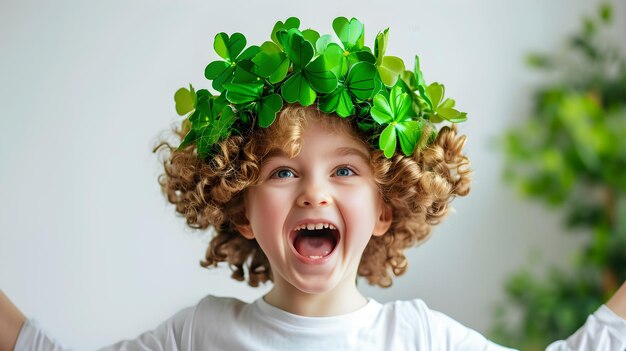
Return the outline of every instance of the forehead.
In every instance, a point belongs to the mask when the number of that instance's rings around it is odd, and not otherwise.
[[[306,156],[317,155],[315,156],[332,157],[355,156],[366,162],[370,162],[370,148],[351,128],[349,124],[330,120],[339,117],[327,117],[323,119],[314,118],[306,121],[298,126],[295,135],[287,132],[282,135],[277,136],[264,158],[283,157],[295,158],[303,152]]]

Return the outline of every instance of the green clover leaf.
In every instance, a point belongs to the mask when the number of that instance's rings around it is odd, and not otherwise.
[[[234,104],[244,104],[258,101],[262,94],[264,85],[261,81],[256,83],[224,83],[225,92],[226,92],[225,96],[228,101]]]
[[[418,121],[411,119],[411,98],[408,93],[403,92],[401,87],[395,86],[391,91],[388,98],[383,94],[379,93],[374,98],[374,105],[370,111],[373,118],[376,122],[382,125],[388,124],[381,134],[379,140],[379,147],[387,158],[391,158],[395,152],[398,139],[402,150],[405,155],[410,156],[413,152],[421,136],[422,124]]]
[[[342,84],[343,85],[338,86],[334,91],[327,95],[320,101],[319,108],[322,112],[327,113],[331,113],[335,112],[341,117],[346,117],[350,116],[354,114],[355,110],[354,104],[346,86]]]
[[[289,17],[284,23],[281,21],[277,21],[272,29],[271,38],[272,41],[282,48],[282,44],[279,40],[277,36],[277,32],[281,30],[289,31],[291,29],[298,29],[300,25],[300,20],[296,17]]]
[[[317,40],[320,38],[320,34],[316,31],[311,29],[307,29],[303,31],[302,30],[302,34],[305,39],[306,40],[311,43],[311,44],[315,49]]]
[[[348,70],[348,61],[344,53],[345,51],[337,44],[333,42],[326,41],[326,38],[322,37],[318,41],[319,44],[322,40],[322,45],[327,45],[321,48],[323,55],[330,70],[339,78],[344,77]]]
[[[233,104],[247,104],[252,107],[245,107],[258,116],[258,122],[259,126],[266,128],[274,122],[277,112],[283,107],[283,101],[280,95],[274,93],[267,96],[262,96],[264,89],[264,84],[261,82],[253,83],[223,83],[226,90],[226,99]]]
[[[177,150],[181,150],[191,143],[195,143],[204,130],[208,125],[212,124],[215,118],[226,105],[228,101],[222,96],[213,97],[207,89],[202,89],[197,92],[193,98],[195,102],[194,108],[189,115],[186,121],[191,122],[191,128],[188,132],[179,146]]]
[[[333,28],[342,45],[337,44],[330,35],[325,35],[319,38],[316,44],[316,51],[326,57],[330,68],[338,78],[344,77],[348,70],[350,65],[363,61],[372,63],[376,63],[376,59],[369,48],[363,46],[364,36],[364,28],[363,24],[353,17],[349,22],[345,17],[338,17],[333,22]]]
[[[238,62],[236,65],[230,82],[235,83],[245,83],[262,82],[262,76],[258,72],[258,68],[251,59],[246,59]],[[226,82],[221,84],[226,84]]]
[[[388,28],[383,31],[378,33],[374,47],[374,52],[376,59],[376,65],[382,81],[386,86],[391,87],[395,85],[401,73],[405,71],[405,66],[403,60],[394,56],[384,56],[387,47],[388,33]]]
[[[371,98],[382,88],[382,84],[379,79],[375,65],[368,62],[360,62],[351,67],[345,82],[332,92],[326,95],[321,99],[319,107],[323,112],[330,113],[335,112],[342,117],[347,117],[354,114],[354,105],[352,97],[353,95],[357,101],[364,101]]]
[[[420,67],[419,55],[415,55],[415,62],[414,69],[413,73],[416,86],[417,89],[412,90],[419,90],[420,95],[426,102],[433,110],[433,104],[428,94],[426,85]]]
[[[230,37],[225,33],[221,32],[216,35],[214,42],[214,49],[218,55],[224,59],[229,62],[233,62],[238,55],[243,51],[247,42],[245,36],[240,33],[235,33]]]
[[[196,94],[194,88],[190,83],[188,91],[185,87],[181,88],[176,92],[174,97],[177,114],[181,116],[187,114],[195,109],[196,99]]]
[[[326,94],[331,92],[337,88],[338,83],[337,78],[329,68],[328,63],[324,56],[319,56],[312,61],[314,50],[312,45],[309,41],[305,40],[301,33],[296,29],[291,29],[288,31],[281,30],[276,33],[277,38],[282,44],[289,59],[293,62],[294,72],[281,86],[281,94],[285,100],[290,103],[298,102],[304,106],[309,106],[314,102],[317,96],[317,92]]]
[[[211,150],[214,144],[230,136],[231,128],[235,120],[236,115],[230,106],[226,104],[221,111],[219,117],[214,119],[211,123],[203,123],[203,127],[196,130],[197,139],[196,140],[197,152],[201,157],[205,157],[211,153]]]
[[[282,109],[283,103],[282,97],[278,94],[273,94],[262,97],[260,102],[258,106],[258,123],[260,127],[266,128],[270,126],[274,121],[278,112]]]
[[[455,101],[449,98],[443,100],[445,93],[445,87],[441,84],[434,82],[427,87],[426,91],[432,105],[434,114],[430,120],[436,123],[445,120],[454,123],[458,123],[466,121],[467,117],[466,113],[454,109]]]
[[[283,52],[279,46],[270,41],[266,41],[261,45],[260,50],[252,60],[252,62],[257,66],[257,72],[260,76],[268,79],[273,84],[278,83],[285,79],[290,65],[290,61],[285,52]]]
[[[277,32],[276,35],[289,59],[293,63],[294,67],[300,69],[308,63],[310,62],[314,55],[314,49],[310,42],[306,41],[299,30],[295,29],[291,29],[288,31],[282,30]]]
[[[315,48],[317,53],[321,55],[325,53],[325,51],[329,44],[334,43],[335,43],[334,40],[333,36],[329,34],[326,34],[319,37],[315,44]]]
[[[332,26],[335,32],[342,43],[345,50],[351,52],[353,48],[358,49],[363,48],[364,40],[364,25],[354,17],[350,20],[344,17],[338,17],[333,20]]]
[[[349,92],[355,96],[360,101],[364,101],[372,98],[378,91],[381,86],[377,71],[375,65],[368,62],[359,62],[351,67],[346,80],[345,84]]]
[[[230,37],[224,32],[217,34],[214,41],[214,48],[217,54],[226,61],[214,61],[208,64],[205,70],[205,77],[212,81],[212,87],[218,91],[223,91],[222,83],[229,82],[233,79],[236,64],[243,60],[249,60],[253,58],[259,50],[259,46],[252,46],[243,51],[246,44],[246,39],[244,35],[240,33],[235,33]]]

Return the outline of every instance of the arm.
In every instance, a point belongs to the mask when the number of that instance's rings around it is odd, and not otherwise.
[[[585,324],[567,339],[554,342],[545,350],[550,351],[595,350],[620,351],[626,350],[626,281],[618,290],[605,305],[601,306],[596,312],[589,316]]]
[[[0,334],[0,351],[13,351],[20,331],[26,319],[24,315],[8,298],[0,289],[0,330],[3,330]]]
[[[626,283],[625,281],[618,290],[606,304],[613,312],[622,318],[626,320]]]
[[[623,284],[608,302],[589,317],[584,325],[567,339],[553,342],[545,351],[586,351],[590,350],[605,351],[626,351],[626,281]],[[427,326],[427,332],[442,350],[510,350],[494,344],[475,331],[465,327],[444,314],[430,310],[422,302],[415,305],[418,313],[418,319],[426,322],[421,324]]]
[[[26,318],[0,289],[0,351],[63,351],[68,350],[60,343],[51,337],[36,321]],[[191,335],[193,307],[189,307],[182,310],[161,324],[155,329],[142,334],[134,340],[125,340],[98,350],[105,351],[137,351],[142,350],[179,351],[181,342],[187,345],[191,342],[182,335]]]

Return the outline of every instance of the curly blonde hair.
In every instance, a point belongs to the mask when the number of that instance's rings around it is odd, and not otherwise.
[[[370,284],[388,288],[392,283],[392,275],[399,276],[405,272],[408,265],[404,250],[428,239],[432,226],[441,222],[448,213],[451,199],[469,194],[471,178],[470,162],[462,152],[467,137],[457,135],[456,125],[441,127],[435,141],[425,149],[408,157],[398,153],[388,160],[380,150],[371,146],[371,137],[362,133],[353,120],[326,115],[315,108],[289,104],[283,108],[271,127],[254,129],[254,137],[232,136],[218,143],[218,151],[212,159],[198,159],[194,144],[179,151],[163,139],[152,151],[163,155],[164,172],[158,179],[162,192],[175,207],[177,213],[185,218],[188,226],[197,229],[205,229],[212,225],[216,231],[200,264],[204,267],[215,266],[220,262],[227,262],[232,270],[232,278],[241,281],[247,280],[249,285],[255,286],[272,279],[272,271],[268,260],[255,239],[245,239],[234,226],[247,224],[243,196],[249,186],[258,184],[261,166],[265,155],[274,148],[279,148],[294,158],[300,151],[302,133],[308,122],[316,120],[335,130],[345,131],[362,141],[370,151],[370,166],[383,199],[393,210],[393,221],[386,235],[371,238],[362,256],[357,274],[365,278]],[[171,128],[178,141],[188,132],[179,124]]]

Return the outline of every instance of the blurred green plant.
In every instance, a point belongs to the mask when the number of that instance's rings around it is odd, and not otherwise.
[[[566,271],[552,267],[546,276],[534,275],[532,265],[515,273],[506,284],[506,300],[497,307],[492,337],[495,341],[525,350],[543,350],[552,341],[566,338],[578,329],[592,312],[609,297],[626,278],[626,61],[619,45],[607,38],[612,20],[612,6],[603,4],[594,18],[584,18],[581,32],[569,39],[567,53],[557,56],[531,55],[527,58],[530,66],[551,77],[554,82],[537,90],[531,117],[521,125],[506,133],[501,143],[506,158],[504,176],[524,197],[542,201],[565,212],[566,227],[590,234],[577,256],[575,266]]]

